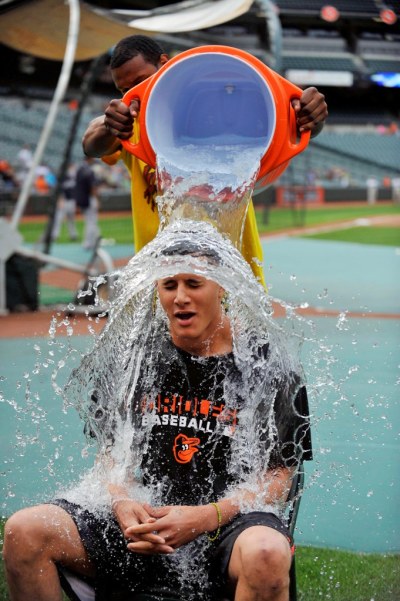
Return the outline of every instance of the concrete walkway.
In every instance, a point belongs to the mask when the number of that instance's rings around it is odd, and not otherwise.
[[[314,461],[307,466],[307,481],[309,488],[304,495],[298,522],[298,542],[370,552],[400,551],[400,529],[398,517],[400,437],[399,373],[398,364],[400,335],[400,254],[397,248],[280,237],[264,241],[265,272],[272,296],[298,306],[311,305],[303,311],[304,321],[296,322],[296,329],[304,331],[303,361],[308,379],[313,423]],[[288,330],[294,320],[288,320]]]

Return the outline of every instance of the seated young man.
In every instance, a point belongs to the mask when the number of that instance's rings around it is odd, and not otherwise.
[[[139,592],[151,582],[160,590],[167,589],[186,599],[215,601],[222,597],[242,601],[288,601],[293,542],[282,516],[292,479],[299,462],[311,454],[306,390],[299,375],[291,373],[270,343],[258,340],[241,356],[236,352],[234,330],[223,288],[216,282],[195,272],[176,272],[169,262],[165,268],[173,274],[158,279],[156,284],[157,308],[153,308],[154,324],[150,324],[145,347],[140,342],[142,362],[135,359],[130,368],[129,385],[124,398],[111,418],[115,434],[106,437],[106,454],[113,459],[117,469],[130,451],[139,458],[128,481],[110,477],[108,483],[99,481],[96,486],[107,488],[108,505],[101,513],[84,504],[63,499],[19,511],[8,520],[5,529],[4,556],[12,601],[61,601],[58,565],[93,579],[97,599],[113,599],[112,593],[117,587]],[[87,426],[94,436],[103,428],[104,408],[99,394],[94,387]],[[117,452],[112,452],[126,433],[127,423],[129,443]],[[208,264],[214,262],[211,255],[196,260]],[[129,356],[123,371],[128,372]]]

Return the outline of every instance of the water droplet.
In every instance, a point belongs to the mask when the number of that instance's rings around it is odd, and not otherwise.
[[[347,315],[347,311],[343,312],[341,312],[338,317],[337,324],[336,322],[336,327],[337,329],[345,331],[348,330],[347,324],[348,322]]]

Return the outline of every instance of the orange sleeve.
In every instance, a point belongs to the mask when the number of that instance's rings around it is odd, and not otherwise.
[[[117,150],[117,151],[110,155],[104,155],[101,159],[103,162],[109,165],[115,165],[118,161],[120,158],[121,154],[121,150]]]

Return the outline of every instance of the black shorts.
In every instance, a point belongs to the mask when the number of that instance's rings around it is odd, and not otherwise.
[[[110,601],[115,590],[125,590],[137,592],[143,592],[149,589],[159,591],[170,597],[181,596],[183,590],[185,599],[195,598],[200,601],[216,601],[225,589],[227,570],[234,543],[241,532],[252,526],[261,525],[270,527],[282,533],[293,546],[293,540],[287,528],[277,516],[271,513],[255,512],[239,515],[221,529],[221,533],[215,542],[210,542],[206,536],[202,536],[170,555],[142,555],[133,553],[127,549],[127,542],[112,514],[100,517],[77,505],[62,499],[58,499],[51,502],[64,509],[74,520],[83,544],[90,559],[96,567],[96,577],[94,583],[96,591],[96,600],[106,599]]]

